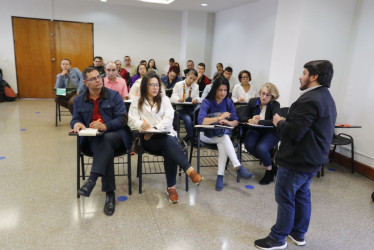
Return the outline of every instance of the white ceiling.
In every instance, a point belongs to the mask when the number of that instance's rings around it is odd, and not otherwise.
[[[207,12],[216,12],[236,7],[246,4],[258,1],[260,0],[176,0],[172,3],[167,5],[165,4],[160,4],[148,3],[136,0],[107,0],[107,2],[101,4],[114,4],[126,6],[144,7],[161,9],[168,10],[180,11],[189,10],[195,10]],[[100,0],[84,0],[87,1],[96,2],[100,2]],[[203,2],[209,5],[206,7],[201,6]]]

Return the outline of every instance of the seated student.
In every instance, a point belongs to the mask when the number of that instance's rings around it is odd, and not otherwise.
[[[205,69],[205,64],[203,63],[199,63],[197,69],[198,75],[197,79],[197,83],[199,86],[199,91],[203,91],[205,87],[211,83],[210,79],[206,76],[204,75]]]
[[[99,72],[102,78],[103,79],[104,79],[106,75],[105,74],[104,62],[102,57],[100,56],[95,56],[94,59],[93,63],[93,67]]]
[[[121,78],[117,77],[118,73],[117,65],[113,62],[108,62],[105,66],[106,77],[104,79],[104,85],[105,87],[116,91],[120,93],[121,97],[125,100],[128,99],[128,89],[125,80]]]
[[[129,99],[133,99],[140,94],[140,87],[142,78],[147,74],[147,70],[145,65],[141,64],[138,67],[138,71],[140,78],[134,83],[130,89],[129,95]],[[161,90],[163,95],[166,96],[166,90],[164,85],[162,83],[162,87]]]
[[[122,64],[120,60],[116,60],[115,63],[117,67],[118,73],[119,76],[123,78],[126,82],[128,89],[129,91],[129,86],[131,83],[131,77],[129,72],[124,68],[122,68]]]
[[[161,83],[159,76],[156,74],[151,72],[144,76],[141,82],[140,94],[133,102],[130,107],[129,114],[129,126],[134,130],[146,130],[152,128],[164,131],[170,131],[170,134],[166,135],[148,134],[144,135],[144,149],[150,152],[161,153],[164,158],[164,165],[167,182],[167,192],[169,196],[169,201],[173,203],[178,203],[178,195],[176,191],[177,164],[181,167],[191,179],[194,184],[199,184],[203,179],[191,165],[188,161],[181,146],[177,142],[176,131],[173,130],[173,126],[174,110],[168,98],[160,93]]]
[[[130,88],[131,89],[133,85],[137,80],[142,78],[147,72],[147,66],[143,64],[139,64],[137,68],[136,74],[132,77]]]
[[[172,95],[170,99],[171,103],[186,102],[191,102],[196,105],[200,101],[199,94],[199,86],[195,83],[198,73],[194,70],[192,70],[187,73],[185,80],[179,82],[174,86]],[[191,140],[193,136],[194,127],[193,120],[195,106],[178,105],[180,106],[177,110],[181,118],[184,122],[187,135],[183,140],[187,142]]]
[[[166,88],[167,89],[172,89],[175,85],[177,82],[181,81],[181,78],[177,76],[181,73],[180,72],[179,68],[175,66],[171,66],[166,76],[161,77],[161,81],[162,81]]]
[[[157,75],[158,73],[158,72],[155,61],[154,59],[150,59],[148,62],[148,70],[153,70]]]
[[[69,59],[62,59],[61,66],[62,72],[57,75],[57,79],[56,81],[55,88],[67,88],[66,95],[64,96],[56,96],[55,102],[64,107],[69,109],[70,113],[73,114],[73,105],[75,96],[80,93],[84,92],[85,88],[83,82],[83,78],[82,74],[78,68],[71,68],[71,63]]]
[[[238,125],[238,119],[234,105],[231,99],[228,98],[229,81],[223,77],[219,77],[214,81],[213,86],[206,99],[203,99],[198,117],[198,123],[203,125],[216,124],[220,124],[235,127]],[[233,145],[228,134],[231,134],[231,130],[227,129],[220,130],[205,130],[205,132],[201,132],[201,141],[212,144],[217,144],[219,154],[218,159],[218,172],[215,189],[220,192],[223,188],[223,179],[227,158],[228,157],[240,176],[245,179],[248,179],[254,175],[249,172],[242,166],[238,159]]]
[[[188,60],[187,63],[187,69],[186,69],[183,71],[186,78],[186,74],[191,70],[194,70],[194,62],[192,60]]]
[[[242,84],[238,84],[234,86],[232,93],[232,100],[236,103],[246,103],[248,102],[250,98],[259,97],[258,92],[256,88],[249,83],[251,80],[251,74],[250,72],[246,70],[241,70],[238,76],[240,83]]]
[[[74,99],[74,111],[71,123],[72,131],[78,133],[81,129],[92,128],[97,129],[105,134],[101,136],[85,137],[81,138],[81,146],[83,152],[90,152],[93,156],[93,161],[90,176],[83,186],[78,190],[78,194],[88,198],[96,184],[98,177],[102,176],[102,191],[106,193],[106,199],[104,209],[105,215],[112,215],[115,210],[115,192],[116,187],[114,173],[114,155],[123,151],[131,146],[131,132],[127,126],[126,106],[118,92],[105,88],[101,76],[97,70],[91,66],[83,70],[84,83],[88,90]]]
[[[224,71],[223,70],[223,75],[229,82],[231,87],[231,83],[230,81],[232,74],[232,68],[230,67],[226,67]],[[210,84],[206,86],[201,96],[201,99],[205,99],[209,93],[212,87],[212,84]]]
[[[175,60],[174,58],[170,58],[169,60],[169,64],[164,67],[164,74],[161,75],[164,75],[169,74],[167,73],[171,70],[170,69],[174,64]]]
[[[216,67],[217,71],[213,74],[213,81],[217,78],[223,75],[224,70],[223,68],[223,64],[221,63],[217,63]]]
[[[244,140],[244,144],[247,151],[261,161],[265,167],[266,171],[264,176],[260,181],[260,185],[266,185],[273,181],[277,170],[277,168],[273,162],[269,151],[279,143],[279,137],[276,128],[266,128],[254,127],[247,131]],[[274,126],[272,120],[274,115],[280,112],[280,104],[276,101],[279,97],[279,93],[277,87],[271,83],[267,83],[262,86],[259,92],[260,96],[261,97],[251,98],[246,106],[245,110],[239,116],[240,121],[255,124],[271,126]]]
[[[173,66],[177,67],[180,73],[179,72],[178,77],[180,77],[182,81],[182,74],[181,73],[180,66],[179,62],[174,62],[174,65]]]

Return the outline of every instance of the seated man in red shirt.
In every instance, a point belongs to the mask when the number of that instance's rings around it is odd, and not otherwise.
[[[199,91],[204,91],[204,90],[206,86],[207,85],[211,84],[211,80],[206,76],[204,75],[205,71],[205,64],[203,63],[199,63],[197,69],[198,74],[197,83],[199,86]]]
[[[104,79],[104,85],[105,87],[113,90],[118,91],[122,98],[123,100],[128,99],[128,88],[125,80],[119,77],[117,77],[118,73],[117,65],[113,62],[108,62],[105,66],[106,77]]]

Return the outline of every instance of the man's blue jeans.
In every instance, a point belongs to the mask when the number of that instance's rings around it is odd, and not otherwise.
[[[290,170],[279,166],[275,186],[275,198],[278,205],[277,217],[276,224],[273,226],[269,235],[274,240],[280,242],[284,242],[285,238],[290,234],[299,239],[304,239],[304,236],[308,229],[311,215],[311,195],[309,187],[315,173],[303,173]]]

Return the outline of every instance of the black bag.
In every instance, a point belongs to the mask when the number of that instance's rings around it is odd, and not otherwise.
[[[0,102],[8,101],[7,102],[13,101],[17,99],[17,95],[6,81],[1,79],[1,76],[0,79]]]

